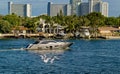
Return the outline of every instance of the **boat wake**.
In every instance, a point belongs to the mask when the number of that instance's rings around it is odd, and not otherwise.
[[[0,52],[4,52],[11,51],[20,51],[25,49],[23,48],[19,48],[21,49],[6,49],[0,50]]]
[[[60,59],[56,56],[54,56],[50,57],[45,54],[44,55],[40,55],[40,56],[44,63],[52,63],[50,64],[54,63],[55,60]]]
[[[60,58],[59,56],[64,53],[64,50],[36,50],[32,51],[29,51],[34,53],[37,54],[38,54],[38,57],[39,55],[41,59],[44,63],[48,64],[52,64],[56,61],[61,59]]]

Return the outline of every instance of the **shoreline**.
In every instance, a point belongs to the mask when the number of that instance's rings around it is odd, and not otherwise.
[[[22,35],[8,34],[0,34],[0,39],[13,38],[14,39],[25,38],[23,39],[31,38],[35,38],[39,39],[37,38],[42,39],[42,38],[49,39],[120,39],[120,36],[103,36],[91,37],[93,36],[89,37],[79,37],[81,36],[77,37],[72,34],[68,34],[65,36],[61,36],[59,37],[53,34],[46,34],[42,35],[35,33],[37,34],[26,34]]]

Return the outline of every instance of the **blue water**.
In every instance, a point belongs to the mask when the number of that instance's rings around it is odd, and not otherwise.
[[[24,48],[29,44],[35,41],[35,39],[0,39],[0,74],[120,74],[120,40],[68,40],[66,41],[73,42],[75,43],[70,47],[70,50],[66,51],[57,52],[57,51],[50,52],[34,51],[26,51],[21,49]],[[55,56],[57,57],[53,62],[45,62],[42,58],[44,55],[48,57],[49,58],[51,58]],[[52,61],[52,59],[50,60]]]

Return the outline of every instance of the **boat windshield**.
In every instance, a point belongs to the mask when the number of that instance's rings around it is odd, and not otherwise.
[[[40,43],[42,44],[46,44],[51,42],[56,43],[56,41],[44,41]]]
[[[46,44],[52,42],[52,43],[56,43],[56,41],[52,40],[47,40],[49,41],[44,40],[46,41],[36,41],[32,44],[40,44],[38,43],[42,44]]]
[[[36,41],[32,44],[38,44],[39,42],[40,41]]]

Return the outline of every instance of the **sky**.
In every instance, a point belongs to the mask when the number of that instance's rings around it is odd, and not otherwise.
[[[69,0],[0,0],[0,14],[5,15],[9,14],[8,13],[8,2],[11,1],[16,4],[31,4],[32,6],[32,16],[37,16],[43,14],[47,14],[47,3],[49,2],[53,2],[55,4],[68,4],[69,2]],[[109,4],[109,16],[116,16],[114,17],[119,16],[120,16],[120,7],[119,9],[120,5],[119,2],[120,4],[120,0],[101,0],[104,2],[108,2]],[[88,0],[83,0],[85,2]]]

